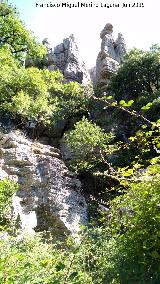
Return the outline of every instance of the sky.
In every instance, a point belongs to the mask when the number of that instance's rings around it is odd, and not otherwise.
[[[101,40],[99,35],[106,23],[112,23],[114,30],[113,35],[115,39],[119,31],[123,34],[128,49],[135,47],[146,50],[149,49],[152,44],[159,43],[160,45],[160,0],[144,0],[135,2],[126,0],[84,0],[78,2],[93,5],[90,7],[76,8],[58,7],[40,7],[40,4],[49,5],[58,4],[62,5],[62,3],[76,4],[78,1],[74,0],[9,0],[7,1],[17,7],[20,14],[20,18],[24,21],[27,28],[33,31],[38,40],[41,41],[45,38],[47,38],[52,48],[53,47],[62,42],[64,38],[69,37],[70,34],[74,34],[78,44],[81,57],[85,62],[88,68],[95,66],[96,62],[96,58],[100,50]],[[134,2],[138,7],[123,7],[123,3],[133,5]],[[120,8],[112,6],[119,3]],[[108,4],[113,7],[108,8],[104,6]],[[143,3],[144,7],[140,7],[140,3]],[[36,8],[36,3],[38,4]]]

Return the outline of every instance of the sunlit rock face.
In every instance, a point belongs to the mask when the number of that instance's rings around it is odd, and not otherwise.
[[[115,41],[113,38],[113,34],[112,36],[113,30],[113,26],[109,23],[107,24],[106,24],[100,35],[101,41],[101,50],[98,55],[96,63],[96,80],[95,78],[96,83],[95,83],[97,87],[103,87],[107,85],[110,80],[112,76],[112,75],[116,73],[121,63],[123,63],[123,59],[125,54],[126,54],[126,45],[123,36],[119,33],[117,38]]]
[[[60,153],[58,149],[48,146],[26,139],[18,130],[5,135],[1,133],[0,138],[0,178],[4,178],[7,177],[18,182],[20,187],[13,199],[13,208],[15,216],[19,219],[21,228],[29,233],[33,233],[35,231],[49,231],[56,238],[61,239],[66,235],[71,234],[75,237],[80,229],[80,225],[85,225],[87,222],[87,208],[85,200],[81,193],[81,183],[67,168],[64,163],[60,159]]]
[[[84,63],[80,56],[80,53],[74,35],[72,34],[67,38],[63,39],[63,42],[53,48],[52,48],[48,42],[48,40],[46,37],[42,42],[44,46],[45,46],[47,51],[47,55],[44,57],[42,62],[41,63],[37,61],[37,66],[41,68],[46,68],[50,71],[60,70],[64,77],[65,82],[69,82],[72,81],[77,82],[81,84],[85,84],[89,82],[90,82],[90,76]],[[26,68],[27,67],[31,66],[36,65],[33,61],[32,59],[27,59],[25,63]]]
[[[70,38],[65,38],[61,44],[56,46],[54,49],[54,62],[56,66],[64,75],[65,80],[68,81],[76,81],[79,83],[87,83],[90,79],[89,73],[87,71],[85,64],[80,57],[78,46],[74,37],[74,35],[72,35],[68,37]]]

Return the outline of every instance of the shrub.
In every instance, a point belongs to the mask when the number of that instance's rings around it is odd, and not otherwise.
[[[157,283],[160,279],[160,225],[159,221],[160,215],[160,185],[159,178],[160,166],[156,161],[156,164],[149,166],[147,171],[144,174],[139,183],[133,183],[129,184],[129,188],[127,193],[114,199],[112,204],[113,208],[111,213],[112,217],[110,223],[112,236],[118,237],[118,251],[120,259],[118,266],[119,266],[119,278],[124,283]]]
[[[13,194],[17,191],[18,188],[16,184],[13,182],[6,179],[4,180],[0,180],[0,228],[2,228],[2,229],[9,225],[9,224],[11,220],[11,214],[10,216],[11,210],[10,210],[11,208],[12,198]]]
[[[73,154],[73,158],[71,166],[76,170],[88,170],[92,168],[98,163],[103,161],[104,159],[105,151],[108,144],[114,136],[110,133],[108,134],[104,133],[102,129],[94,123],[89,121],[87,118],[83,117],[83,119],[75,124],[75,129],[70,132],[67,134],[65,134],[64,139],[69,147],[71,148]]]

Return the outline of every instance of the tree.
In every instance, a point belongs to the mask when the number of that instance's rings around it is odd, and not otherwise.
[[[62,81],[63,75],[59,72],[50,72],[47,70],[40,70],[36,68],[32,67],[27,69],[21,67],[17,60],[13,57],[11,53],[7,47],[3,47],[0,51],[0,91],[1,95],[0,100],[1,104],[0,111],[8,111],[15,116],[19,116],[26,119],[34,119],[44,124],[48,123],[53,119],[54,113],[58,111],[58,98],[51,96],[51,92],[57,93],[58,91],[60,92],[62,88]]]
[[[119,69],[116,75],[112,79],[110,84],[110,88],[115,95],[115,99],[119,101],[123,99],[127,101],[131,99],[136,100],[140,99],[144,97],[149,101],[150,99],[155,98],[154,95],[155,91],[159,90],[160,86],[160,50],[147,51],[147,52],[134,49],[128,55],[123,65]]]
[[[7,45],[14,56],[20,60],[24,60],[23,59],[26,53],[33,58],[40,57],[40,58],[46,53],[46,49],[45,48],[42,44],[38,44],[35,37],[31,34],[31,32],[26,29],[24,24],[23,23],[19,18],[16,8],[14,8],[10,5],[5,2],[1,2],[3,3],[0,3],[0,47]]]
[[[47,69],[41,70],[35,67],[31,67],[26,69],[20,65],[19,61],[14,57],[7,46],[3,46],[0,50],[0,100],[0,110],[4,111],[8,111],[16,117],[17,115],[25,120],[29,119],[33,119],[40,123],[47,124],[53,122],[58,119],[67,119],[72,116],[87,112],[87,108],[89,99],[85,92],[84,87],[76,82],[71,82],[63,85],[63,75],[58,71],[51,72]]]

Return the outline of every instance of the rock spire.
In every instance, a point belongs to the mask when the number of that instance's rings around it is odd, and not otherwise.
[[[123,37],[121,33],[119,33],[117,38],[115,41],[113,38],[113,28],[112,24],[108,23],[107,23],[103,29],[100,34],[101,42],[101,50],[98,55],[96,63],[96,85],[97,87],[101,87],[107,85],[112,75],[118,70],[119,66],[123,61],[123,58],[126,53],[126,45]]]

